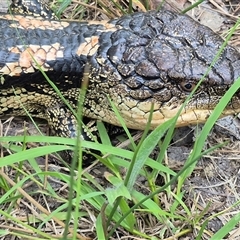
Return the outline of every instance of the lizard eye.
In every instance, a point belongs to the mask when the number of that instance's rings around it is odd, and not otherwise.
[[[184,81],[180,83],[181,88],[185,91],[190,92],[194,89],[196,85],[193,83],[188,81]]]

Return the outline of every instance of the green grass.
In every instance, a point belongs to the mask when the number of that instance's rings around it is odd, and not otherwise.
[[[162,163],[171,141],[177,116],[150,132],[148,125],[140,140],[136,144],[127,129],[119,113],[115,110],[119,119],[122,123],[131,145],[128,149],[123,149],[113,146],[103,124],[98,122],[98,129],[102,143],[91,142],[57,137],[41,136],[16,136],[0,137],[1,146],[9,150],[12,154],[0,158],[0,187],[1,191],[0,204],[0,213],[8,222],[0,221],[0,236],[10,235],[30,239],[84,239],[84,229],[89,235],[91,228],[96,239],[114,239],[114,233],[124,231],[134,236],[145,239],[173,239],[193,233],[196,239],[223,239],[239,222],[240,214],[233,215],[226,225],[214,234],[207,229],[207,222],[224,214],[239,206],[239,201],[234,203],[230,208],[213,215],[209,215],[210,202],[200,212],[199,208],[194,209],[185,202],[186,195],[184,184],[187,178],[192,174],[197,162],[202,156],[211,152],[225,143],[214,146],[210,149],[203,150],[206,139],[220,114],[240,86],[240,81],[236,81],[223,97],[207,121],[197,139],[191,152],[182,168],[177,173]],[[72,164],[64,163],[66,167],[60,166],[46,169],[38,164],[37,158],[41,156],[47,156],[65,150],[71,150],[81,156],[83,152],[100,151],[100,155],[92,153],[105,167],[104,178],[105,185],[100,184],[92,173],[84,170],[81,165],[82,159],[75,158]],[[69,7],[70,1],[59,1],[58,15]],[[161,151],[156,161],[152,159],[150,155],[154,148],[159,146]],[[131,11],[132,7],[122,9],[120,4],[115,4],[115,7],[123,13]],[[140,177],[145,179],[149,186],[137,186]],[[26,148],[31,143],[39,143],[41,147]],[[19,209],[28,209],[28,213],[23,216],[19,213]],[[143,224],[147,224],[146,228],[152,227],[152,230],[141,231]],[[77,115],[81,126],[81,104]],[[52,184],[51,178],[59,184],[61,190]],[[164,183],[160,185],[156,181],[160,178],[164,178]],[[56,231],[56,227],[61,227],[61,231]],[[53,201],[56,205],[54,207],[50,206]],[[34,187],[29,189],[30,182]],[[11,172],[11,177],[5,173]],[[84,228],[84,223],[90,226]],[[147,9],[149,4],[145,3]],[[78,6],[77,11],[82,7]],[[112,14],[111,9],[108,14]]]

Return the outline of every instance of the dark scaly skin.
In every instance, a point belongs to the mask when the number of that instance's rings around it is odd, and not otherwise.
[[[44,18],[53,19],[57,19],[55,15],[49,8],[42,0],[10,0],[12,1],[7,0],[10,2],[10,11],[14,13],[24,14],[36,16],[40,16]]]
[[[52,129],[59,135],[75,137],[75,120],[72,114],[49,85],[38,68],[32,57],[36,60],[48,76],[52,80],[72,106],[76,108],[83,73],[86,62],[90,64],[89,84],[84,107],[84,115],[89,118],[102,120],[114,125],[120,125],[108,101],[107,94],[117,107],[129,128],[138,129],[144,129],[150,113],[151,104],[154,103],[154,111],[151,125],[152,129],[175,115],[191,91],[204,74],[219,50],[223,40],[210,29],[199,24],[189,17],[166,11],[137,13],[107,22],[65,22],[41,20],[30,17],[4,15],[0,17],[0,70],[1,77],[0,98],[0,115],[26,115],[20,101],[33,116],[41,117],[47,119]],[[233,83],[240,75],[240,53],[231,46],[227,46],[220,58],[184,110],[177,122],[177,127],[206,121],[219,100]],[[232,114],[240,111],[239,93],[235,95],[222,115]]]

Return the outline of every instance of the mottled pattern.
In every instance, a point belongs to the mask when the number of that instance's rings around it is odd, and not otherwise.
[[[15,13],[25,14],[30,15],[39,16],[50,19],[55,19],[56,17],[54,14],[48,7],[43,0],[6,0],[9,1],[11,3],[10,6],[10,10]]]
[[[69,132],[62,135],[73,136],[74,127],[69,130],[68,123],[74,119],[72,115],[49,84],[39,69],[40,67],[59,89],[70,104],[76,108],[81,83],[86,62],[90,64],[89,84],[85,102],[84,115],[90,118],[103,120],[114,125],[120,125],[109,103],[108,96],[116,106],[124,119],[128,127],[136,129],[144,129],[150,113],[151,104],[155,104],[151,128],[154,128],[175,115],[191,91],[203,76],[224,41],[210,29],[199,24],[189,17],[166,11],[137,13],[107,22],[65,22],[29,17],[5,15],[0,16],[0,115],[26,115],[22,105],[33,115],[47,119],[54,130],[61,136],[61,129],[67,128]],[[219,100],[230,86],[240,75],[240,54],[232,46],[227,46],[218,60],[179,118],[176,126],[181,126],[205,121]],[[240,111],[238,93],[223,114],[225,115]],[[56,121],[56,109],[61,109],[62,114],[70,117],[61,120],[62,128]]]

